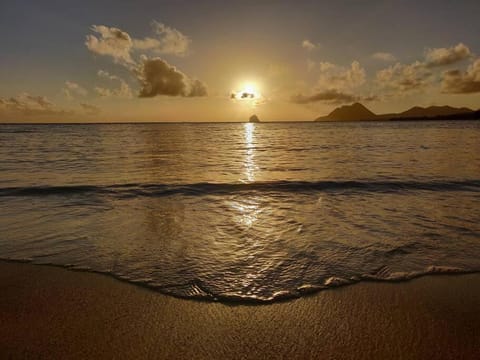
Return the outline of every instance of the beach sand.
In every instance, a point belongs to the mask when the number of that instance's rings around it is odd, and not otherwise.
[[[0,261],[0,358],[75,358],[226,359],[309,359],[478,359],[480,355],[480,274],[448,276],[429,276],[402,283],[381,283],[367,282],[325,291],[300,299],[266,305],[232,305],[177,299],[102,275],[84,272],[76,272],[54,267]]]

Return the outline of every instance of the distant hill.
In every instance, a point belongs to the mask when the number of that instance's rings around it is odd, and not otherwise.
[[[342,106],[335,109],[329,114],[315,119],[315,121],[343,121],[366,120],[432,120],[439,119],[459,119],[463,117],[470,119],[474,118],[478,118],[478,112],[464,107],[460,108],[456,108],[448,106],[438,106],[422,107],[416,106],[401,113],[381,114],[377,115],[360,103],[353,103],[355,104]]]
[[[374,119],[377,115],[372,112],[363,105],[359,103],[353,103],[355,104],[342,106],[334,110],[326,116],[317,118],[316,121],[322,121],[329,120],[340,121],[363,120],[367,120]]]
[[[445,116],[464,113],[469,113],[473,111],[473,110],[466,108],[456,108],[448,106],[432,106],[425,108],[416,106],[404,112],[397,114],[396,117],[401,117],[405,118],[410,117],[426,117],[441,116]]]
[[[424,121],[433,120],[480,120],[480,110],[475,111],[459,113],[445,115],[441,115],[425,117],[401,117],[391,118],[388,120],[397,121],[409,121],[420,120]]]

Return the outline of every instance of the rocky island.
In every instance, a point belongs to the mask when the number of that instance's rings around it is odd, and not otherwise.
[[[250,116],[249,121],[249,123],[259,123],[260,121],[260,120],[257,115],[253,114],[255,115]]]

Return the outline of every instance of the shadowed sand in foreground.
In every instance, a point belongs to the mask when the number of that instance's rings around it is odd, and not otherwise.
[[[172,298],[140,287],[121,282],[103,275],[70,271],[59,268],[16,263],[0,262],[0,358],[171,358],[248,359],[271,358],[362,359],[475,359],[480,352],[480,274],[451,276],[429,276],[402,283],[365,283],[321,292],[315,295],[291,301],[266,305],[229,305]]]

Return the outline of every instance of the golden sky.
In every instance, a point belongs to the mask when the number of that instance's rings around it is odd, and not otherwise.
[[[479,1],[371,1],[367,4],[354,1],[265,1],[221,2],[211,0],[193,3],[185,1],[125,1],[85,2],[80,5],[54,1],[24,1],[0,5],[0,29],[4,35],[1,45],[0,66],[0,122],[230,121],[244,121],[255,112],[263,121],[311,120],[341,105],[360,102],[376,113],[403,111],[413,106],[447,105],[480,109],[480,37],[480,24],[476,19],[480,6]]]

